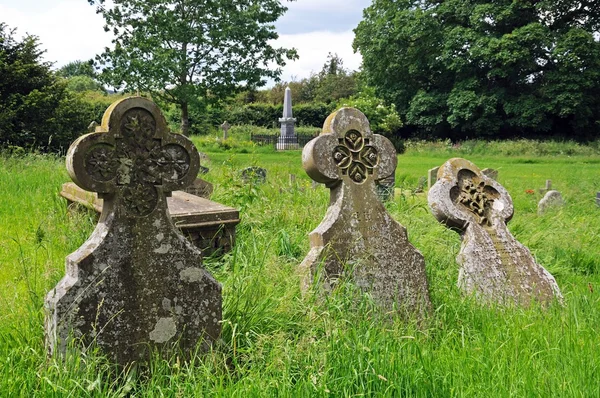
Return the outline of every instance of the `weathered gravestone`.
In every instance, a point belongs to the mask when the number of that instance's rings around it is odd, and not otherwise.
[[[533,300],[546,304],[557,298],[562,299],[561,293],[553,276],[535,261],[529,250],[512,236],[505,225],[513,217],[513,206],[511,197],[499,183],[483,174],[474,164],[465,159],[453,158],[446,162],[440,170],[438,182],[430,189],[428,197],[429,205],[436,218],[447,226],[458,230],[462,238],[462,245],[457,260],[461,267],[459,273],[458,284],[468,294],[474,293],[480,301],[504,304],[528,304]]]
[[[184,136],[170,133],[165,120],[157,106],[149,100],[139,97],[132,97],[113,103],[106,112],[101,126],[93,133],[82,136],[72,144],[67,155],[67,168],[72,179],[83,189],[97,193],[104,201],[99,223],[88,241],[66,258],[66,275],[46,297],[47,318],[45,323],[50,352],[65,353],[70,337],[86,346],[95,343],[106,354],[120,364],[146,360],[154,348],[166,353],[176,346],[185,356],[193,353],[199,343],[204,350],[219,336],[221,329],[221,286],[202,266],[202,253],[175,229],[167,210],[166,196],[189,185],[196,177],[199,164],[198,153],[192,143]]]
[[[596,198],[596,202],[597,206],[600,206],[600,192],[597,192]]]
[[[230,130],[231,126],[226,120],[224,123],[220,125],[220,126],[223,131],[223,138],[224,140],[228,139],[228,131]]]
[[[497,181],[499,172],[498,171],[497,169],[489,168],[485,168],[481,170],[482,174],[483,174],[492,179]]]
[[[434,185],[437,180],[437,174],[440,168],[441,167],[435,167],[433,168],[428,170],[427,184],[429,189]]]
[[[392,173],[391,175],[383,178],[376,181],[376,189],[377,195],[382,202],[387,202],[385,201],[393,200],[395,192],[395,173]]]
[[[196,178],[189,186],[184,189],[185,192],[204,198],[209,198],[212,193],[214,189],[213,184],[200,178]]]
[[[323,287],[325,291],[332,289],[339,278],[346,276],[365,292],[369,292],[375,301],[386,310],[395,309],[420,313],[425,312],[430,306],[428,286],[423,255],[408,242],[406,229],[392,218],[377,197],[375,182],[381,176],[389,176],[395,171],[397,160],[394,147],[387,138],[372,133],[367,118],[355,108],[343,108],[327,117],[321,135],[308,143],[303,150],[303,167],[313,180],[325,184],[331,191],[330,205],[322,222],[310,235],[311,250],[299,267],[305,278],[303,284],[306,290],[317,273],[323,272]]]
[[[546,179],[546,184],[544,188],[540,188],[539,191],[539,192],[541,195],[545,195],[548,191],[552,190],[552,181],[548,179],[547,181]]]
[[[538,204],[538,214],[542,214],[552,208],[556,208],[564,206],[565,202],[561,195],[559,191],[553,190],[549,190],[540,201]]]
[[[278,119],[281,125],[280,132],[276,146],[276,150],[282,150],[299,149],[298,137],[295,133],[295,118],[293,118],[292,103],[292,95],[290,87],[286,87],[284,98],[283,113],[282,118]]]
[[[244,183],[262,184],[266,182],[267,174],[267,170],[260,167],[253,166],[245,168],[241,172],[241,177]]]

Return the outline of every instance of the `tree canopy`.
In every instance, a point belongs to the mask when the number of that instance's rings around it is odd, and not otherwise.
[[[50,69],[51,63],[42,61],[43,51],[36,36],[27,35],[20,40],[16,39],[16,29],[10,29],[5,23],[0,23],[0,145],[5,146],[33,147],[44,150],[57,150],[66,149],[73,139],[83,132],[91,119],[90,112],[82,111],[80,102],[66,90],[66,82],[62,79],[58,79]]]
[[[103,69],[99,79],[112,86],[149,92],[161,99],[179,106],[181,110],[181,127],[184,134],[189,131],[188,105],[194,102],[205,102],[208,98],[219,99],[231,94],[241,85],[260,87],[266,83],[265,78],[277,79],[286,60],[296,58],[295,50],[274,47],[271,42],[278,37],[273,24],[287,9],[277,0],[114,0],[110,2],[103,0],[88,0],[104,16],[106,24],[105,29],[114,32],[113,49],[108,48],[96,58],[97,65]]]
[[[600,44],[594,34],[600,29],[600,1],[546,0],[541,1],[527,0],[375,0],[364,12],[364,19],[355,30],[354,48],[362,53],[364,73],[367,83],[375,87],[378,95],[395,104],[406,124],[428,136],[459,138],[483,136],[540,136],[557,134],[574,138],[587,139],[599,136],[600,124]]]

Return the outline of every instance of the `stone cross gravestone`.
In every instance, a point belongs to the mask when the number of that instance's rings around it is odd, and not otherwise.
[[[153,348],[166,353],[177,346],[178,352],[188,355],[194,352],[199,343],[204,350],[221,334],[221,286],[202,266],[202,254],[174,226],[168,212],[166,198],[172,191],[183,189],[194,181],[199,167],[198,151],[186,137],[169,132],[165,119],[157,106],[146,98],[132,97],[115,102],[107,110],[97,131],[78,138],[71,146],[67,155],[67,166],[70,177],[82,188],[97,193],[103,200],[102,212],[96,228],[89,239],[66,259],[66,275],[46,297],[47,318],[46,323],[47,341],[51,352],[64,353],[71,337],[87,346],[93,343],[120,365],[148,359]]]
[[[228,132],[232,126],[226,121],[221,125],[220,126],[223,131],[223,138],[225,141],[228,137]]]
[[[563,198],[559,191],[553,190],[549,190],[540,201],[538,204],[538,214],[542,214],[549,210],[549,209],[554,208],[562,207],[565,203]]]
[[[393,175],[397,164],[396,151],[388,138],[372,133],[367,118],[355,108],[343,108],[329,116],[325,122],[321,135],[311,141],[304,147],[302,157],[304,169],[313,180],[325,184],[331,191],[330,205],[322,222],[310,235],[311,249],[299,268],[304,277],[303,285],[305,289],[311,284],[316,274],[322,273],[324,291],[332,289],[339,277],[348,277],[365,292],[369,292],[375,302],[387,310],[399,310],[422,313],[430,307],[428,287],[423,256],[408,240],[406,229],[392,218],[377,197],[375,182],[379,177]]]
[[[546,179],[546,184],[544,188],[540,188],[539,191],[539,192],[541,195],[545,195],[548,191],[552,190],[552,181],[548,179],[547,181]]]
[[[529,250],[512,236],[505,224],[513,217],[513,204],[510,195],[498,182],[486,176],[470,161],[454,157],[445,163],[438,174],[440,178],[429,191],[428,199],[430,208],[436,218],[447,226],[459,231],[462,238],[462,245],[456,261],[460,264],[458,285],[467,293],[474,293],[477,298],[485,302],[494,302],[502,304],[528,304],[533,300],[546,304],[557,298],[562,299],[561,293],[553,276],[536,262]]]

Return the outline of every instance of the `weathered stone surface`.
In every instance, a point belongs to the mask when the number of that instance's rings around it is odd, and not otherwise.
[[[193,183],[184,189],[185,192],[204,198],[209,198],[212,193],[214,189],[213,184],[200,178],[196,178]]]
[[[248,167],[242,170],[241,173],[242,180],[246,183],[262,184],[266,182],[267,174],[267,170],[263,168],[254,166],[252,167]]]
[[[46,297],[46,330],[50,352],[64,353],[70,336],[82,343],[82,349],[93,343],[119,364],[148,360],[151,349],[156,348],[166,353],[176,345],[187,356],[199,345],[204,349],[221,333],[221,286],[202,266],[202,253],[176,230],[167,210],[166,198],[172,191],[185,188],[196,178],[199,164],[198,152],[186,137],[168,132],[167,123],[155,103],[140,97],[132,97],[113,103],[106,111],[101,126],[93,133],[82,136],[73,143],[67,155],[67,168],[72,179],[83,189],[97,192],[104,201],[99,223],[88,241],[66,259],[66,275]]]
[[[485,168],[480,171],[483,173],[483,174],[492,179],[497,181],[498,177],[498,173],[499,173],[497,169],[487,168]]]
[[[561,195],[559,191],[553,190],[549,190],[540,201],[538,204],[538,214],[542,214],[552,208],[556,208],[564,206],[565,202]]]
[[[310,234],[311,249],[299,268],[304,275],[304,287],[308,287],[323,264],[323,287],[325,291],[332,289],[340,277],[347,276],[364,291],[369,292],[375,301],[386,310],[399,310],[424,312],[430,305],[424,259],[420,252],[409,243],[405,229],[391,217],[377,197],[375,182],[383,176],[389,176],[394,173],[397,163],[395,148],[387,138],[372,133],[367,118],[357,109],[343,108],[327,117],[321,135],[310,142],[303,149],[303,167],[312,180],[325,184],[331,191],[330,204],[322,223]]]
[[[427,184],[429,189],[436,183],[437,179],[437,175],[440,168],[441,167],[435,167],[433,168],[428,170]]]
[[[509,193],[496,181],[486,176],[472,163],[465,159],[453,158],[445,163],[438,174],[439,180],[430,190],[428,195],[429,205],[435,217],[447,226],[459,230],[462,238],[462,245],[456,261],[460,264],[458,284],[468,294],[474,293],[482,302],[494,302],[502,304],[517,304],[528,305],[533,299],[546,304],[557,298],[562,299],[561,293],[553,276],[535,261],[529,250],[511,235],[506,225],[513,215],[513,204]]]
[[[596,202],[597,206],[600,206],[600,192],[597,192],[596,198]]]
[[[378,198],[383,202],[389,201],[394,199],[395,189],[395,173],[392,173],[391,175],[376,181],[376,189]]]
[[[218,253],[222,254],[231,250],[235,242],[236,228],[240,221],[239,216],[239,210],[223,205],[184,191],[173,191],[167,201],[170,217],[175,225],[194,245],[200,249],[205,257]],[[73,183],[64,183],[60,194],[70,202],[78,203],[99,213],[103,211],[103,200],[97,197],[97,193],[89,192],[84,190]]]

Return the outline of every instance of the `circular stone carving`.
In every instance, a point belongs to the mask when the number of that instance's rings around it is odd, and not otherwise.
[[[157,160],[157,164],[159,165],[163,179],[174,181],[184,178],[188,173],[190,166],[190,156],[186,149],[179,145],[175,144],[168,144],[163,147],[160,156]]]
[[[147,110],[140,108],[134,108],[126,111],[121,120],[120,127],[120,131],[124,138],[128,140],[132,140],[142,144],[146,141],[149,141],[153,139],[156,131],[156,122],[152,114]]]
[[[158,193],[155,187],[149,184],[135,184],[122,187],[122,198],[125,211],[128,215],[138,217],[143,217],[148,215],[154,211],[158,202]]]
[[[364,140],[361,133],[356,130],[350,130],[345,134],[345,138],[344,140],[346,145],[351,151],[356,152],[360,151],[364,145]]]
[[[106,144],[99,144],[91,148],[85,156],[84,163],[85,170],[92,179],[101,182],[111,181],[115,176],[118,163],[113,155],[115,151],[113,146]]]

